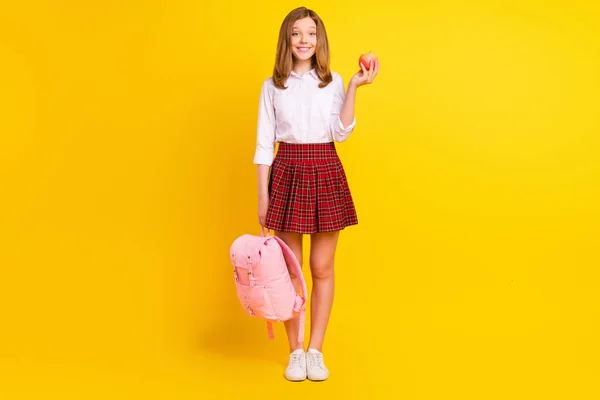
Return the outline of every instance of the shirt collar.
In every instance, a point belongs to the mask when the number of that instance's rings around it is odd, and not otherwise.
[[[315,68],[312,69],[306,73],[312,75],[315,79],[319,79]],[[290,74],[292,76],[299,77],[299,78],[303,77],[292,70]]]

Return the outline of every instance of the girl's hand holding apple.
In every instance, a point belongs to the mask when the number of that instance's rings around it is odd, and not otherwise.
[[[350,85],[353,85],[354,87],[358,87],[363,85],[372,83],[377,74],[379,70],[379,63],[376,55],[370,52],[367,54],[362,54],[359,59],[359,65],[361,69],[351,78]]]

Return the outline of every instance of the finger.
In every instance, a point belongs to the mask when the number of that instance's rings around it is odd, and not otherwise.
[[[375,62],[374,61],[373,65],[369,79],[369,83],[372,83],[374,79],[377,74],[377,63]]]
[[[367,75],[367,71],[363,64],[361,62],[361,67],[362,71],[365,76]]]

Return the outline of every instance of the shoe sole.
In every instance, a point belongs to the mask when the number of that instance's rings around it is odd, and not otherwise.
[[[291,382],[300,382],[305,380],[308,378],[303,378],[293,379],[289,378],[286,376],[285,375],[285,379]]]

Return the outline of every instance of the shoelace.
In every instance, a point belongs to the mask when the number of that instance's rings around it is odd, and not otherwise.
[[[324,369],[323,359],[323,355],[318,353],[317,354],[309,353],[307,355],[308,367],[311,368],[317,366],[320,368]]]
[[[299,354],[293,354],[292,353],[289,367],[291,368],[300,367],[298,368],[303,368],[303,355]]]

